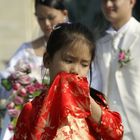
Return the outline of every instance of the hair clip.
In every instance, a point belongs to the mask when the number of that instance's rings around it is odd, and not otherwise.
[[[53,30],[57,30],[57,29],[61,28],[61,25],[54,25],[53,28]]]
[[[73,23],[69,22],[63,22],[65,23],[60,23],[56,25],[53,26],[53,30],[56,30],[62,27],[62,25],[71,24]]]

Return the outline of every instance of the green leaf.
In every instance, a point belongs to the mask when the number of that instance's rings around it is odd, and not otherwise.
[[[11,122],[15,129],[18,117],[14,117],[14,119],[13,117]]]
[[[32,94],[33,96],[34,97],[39,96],[41,92],[42,91],[36,91]]]
[[[19,104],[21,105],[16,105],[15,109],[20,110],[23,108],[23,104]]]
[[[8,91],[10,91],[12,89],[12,85],[10,81],[6,79],[2,79],[1,82],[2,86]]]

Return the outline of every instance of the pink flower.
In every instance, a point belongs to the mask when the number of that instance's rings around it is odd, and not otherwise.
[[[9,102],[11,103],[7,104],[7,109],[13,109],[15,107],[15,103],[13,102]]]
[[[27,75],[23,75],[19,78],[18,82],[21,84],[26,85],[32,83],[32,78]]]
[[[14,85],[12,86],[14,90],[18,90],[20,88],[21,84],[19,83],[14,83],[16,84],[12,84]]]
[[[119,60],[121,61],[125,59],[125,52],[120,52],[119,55]]]
[[[32,85],[28,85],[27,87],[26,85],[26,89],[28,93],[33,94],[35,92],[36,88]]]
[[[120,48],[120,51],[118,57],[118,61],[120,65],[120,69],[121,68],[129,62],[130,62],[131,58],[130,60],[131,55],[130,54],[130,50],[127,50],[127,51]]]
[[[23,97],[27,96],[27,92],[25,88],[22,88],[19,92],[19,94]]]
[[[7,78],[10,80],[16,80],[18,78],[16,73],[11,73],[11,75]]]
[[[34,85],[34,88],[35,86],[36,90],[40,90],[43,89],[44,86],[40,83],[38,82],[37,81]]]
[[[11,117],[18,117],[20,113],[20,110],[14,109],[10,109],[9,108],[8,113]]]
[[[11,124],[9,124],[8,127],[9,130],[12,131],[14,130],[14,126]]]
[[[24,99],[21,97],[17,95],[14,100],[14,103],[18,105],[21,104],[25,103],[24,102]]]

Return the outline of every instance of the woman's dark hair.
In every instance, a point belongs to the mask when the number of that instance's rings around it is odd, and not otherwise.
[[[60,10],[65,10],[66,8],[63,2],[63,0],[35,0],[35,8],[36,8],[38,4],[44,5],[50,7]]]

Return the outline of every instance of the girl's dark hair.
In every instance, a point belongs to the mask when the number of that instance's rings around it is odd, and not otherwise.
[[[38,4],[44,5],[50,7],[60,10],[65,10],[66,8],[63,2],[63,0],[35,0],[35,8],[36,8]]]
[[[108,106],[107,102],[105,102],[106,98],[104,94],[101,92],[97,90],[90,87],[90,96],[99,104],[105,107],[109,107]],[[104,98],[104,100],[101,99]]]
[[[44,55],[43,60],[45,66],[47,53],[51,59],[52,57],[53,59],[54,54],[58,51],[63,47],[67,47],[67,45],[71,45],[78,41],[81,41],[88,44],[87,46],[89,46],[91,50],[92,60],[94,59],[95,53],[95,42],[94,37],[91,31],[84,25],[80,23],[61,23],[56,26],[50,35],[49,39],[47,43],[46,52]],[[90,84],[92,81],[92,68],[90,63]],[[82,45],[81,46],[82,48]]]
[[[80,23],[61,23],[54,27],[54,29],[50,35],[49,39],[47,43],[46,53],[47,52],[49,54],[50,58],[53,58],[54,54],[63,47],[67,46],[68,45],[72,45],[70,44],[75,43],[75,41],[85,41],[83,42],[87,43],[91,50],[92,54],[92,60],[94,57],[95,49],[94,38],[92,32],[84,25]]]

